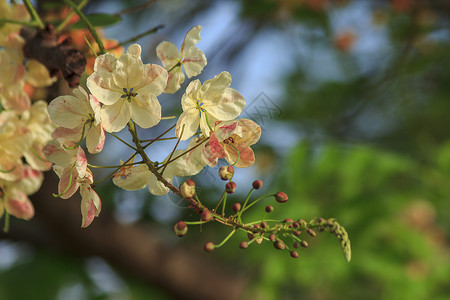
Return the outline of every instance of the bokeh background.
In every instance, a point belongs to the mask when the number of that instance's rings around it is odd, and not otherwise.
[[[166,27],[138,41],[144,49],[143,62],[158,63],[154,48],[164,39],[180,46],[187,31],[195,25],[202,25],[200,48],[206,55],[209,63],[199,78],[202,82],[225,70],[233,76],[232,86],[247,99],[247,107],[242,116],[261,124],[263,136],[254,148],[257,160],[253,167],[236,172],[237,192],[232,199],[239,201],[248,191],[254,179],[263,179],[264,185],[259,194],[284,190],[290,197],[286,204],[269,203],[275,205],[274,218],[292,218],[335,217],[347,228],[352,244],[352,261],[347,263],[334,236],[324,233],[309,241],[310,247],[301,251],[298,259],[292,259],[287,251],[277,251],[268,243],[252,245],[246,250],[238,249],[239,242],[246,239],[244,234],[233,237],[225,246],[210,254],[202,251],[206,241],[220,242],[230,230],[210,223],[201,227],[190,226],[187,237],[180,239],[171,234],[172,225],[180,219],[194,220],[198,217],[174,196],[153,197],[146,191],[129,193],[104,182],[96,187],[104,205],[101,215],[88,229],[80,229],[81,218],[78,199],[63,200],[50,197],[56,190],[55,175],[47,174],[45,186],[33,198],[37,216],[30,222],[12,220],[10,233],[0,235],[0,299],[212,299],[387,299],[450,299],[450,2],[446,0],[326,0],[203,1],[172,0],[168,1],[89,1],[85,13],[103,12],[120,15],[122,22],[104,29],[105,37],[123,41],[161,24]],[[205,170],[195,177],[202,199],[214,204],[224,184],[217,178],[217,168]],[[92,161],[113,164],[130,153],[110,138],[101,158],[92,157]],[[165,115],[180,114],[180,92],[160,98]],[[167,141],[148,153],[154,159],[163,159],[173,144]],[[263,204],[248,214],[248,220],[261,218],[264,208]],[[161,125],[145,134],[155,136],[167,127]],[[41,11],[45,11],[50,1],[36,1]]]

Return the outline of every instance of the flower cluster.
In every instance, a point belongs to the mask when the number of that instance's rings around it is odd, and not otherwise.
[[[105,132],[115,137],[114,133],[128,127],[133,136],[136,147],[128,145],[136,151],[129,159],[121,163],[112,175],[113,183],[126,190],[137,190],[147,187],[153,195],[163,195],[169,192],[174,176],[191,176],[198,173],[207,165],[214,167],[219,158],[225,158],[229,163],[238,167],[249,167],[256,161],[250,146],[259,140],[261,131],[259,126],[251,120],[243,119],[236,119],[244,109],[246,101],[236,90],[230,88],[231,76],[228,72],[223,72],[202,84],[198,79],[189,83],[181,100],[182,112],[174,126],[176,138],[179,141],[190,140],[186,149],[175,149],[160,163],[151,161],[143,150],[159,139],[152,141],[144,145],[137,135],[136,127],[151,128],[161,122],[161,105],[157,97],[163,93],[173,93],[180,88],[185,79],[181,69],[182,65],[189,78],[200,74],[206,64],[205,54],[195,46],[200,39],[201,26],[195,26],[187,34],[179,52],[172,43],[164,41],[157,48],[157,56],[161,59],[163,66],[155,64],[145,64],[141,58],[141,47],[137,44],[130,45],[126,52],[117,58],[111,52],[96,57],[93,73],[87,78],[87,91],[80,87],[73,90],[74,96],[59,96],[51,102],[48,108],[51,120],[59,126],[52,133],[53,140],[43,150],[48,159],[54,163],[54,169],[60,178],[58,195],[63,198],[70,198],[79,188],[82,196],[81,208],[83,217],[82,226],[87,227],[99,213],[101,208],[100,199],[93,189],[94,179],[84,152],[80,146],[85,138],[87,149],[91,154],[99,153],[103,148],[105,141]],[[134,162],[137,153],[142,157],[142,161]]]
[[[50,77],[46,68],[36,60],[30,59],[25,59],[22,49],[24,42],[23,38],[19,35],[20,25],[12,23],[4,23],[0,28],[0,100],[1,104],[0,111],[0,217],[12,215],[18,218],[29,220],[34,216],[34,208],[28,197],[39,189],[43,180],[42,172],[51,169],[51,163],[46,160],[42,150],[44,146],[51,138],[50,134],[54,130],[54,125],[49,118],[47,110],[47,103],[43,101],[37,101],[33,103],[30,99],[30,93],[34,88],[50,86],[56,79]],[[19,4],[8,5],[6,1],[0,1],[0,17],[18,21],[25,21],[29,19],[28,13],[24,6]],[[8,225],[8,218],[5,218],[5,229]]]

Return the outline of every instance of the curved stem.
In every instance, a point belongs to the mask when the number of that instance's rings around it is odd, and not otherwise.
[[[77,12],[73,11],[57,26],[56,31],[57,32],[58,32],[64,29],[68,23],[69,23],[72,18],[76,13]],[[85,5],[86,5],[89,0],[82,0],[77,6],[80,11]]]
[[[24,3],[28,11],[36,23],[37,25],[40,29],[44,29],[44,24],[40,18],[37,12],[31,3],[30,0],[24,0]]]

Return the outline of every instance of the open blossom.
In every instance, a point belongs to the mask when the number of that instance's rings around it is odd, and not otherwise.
[[[208,143],[202,148],[202,154],[209,166],[213,167],[217,164],[218,158],[225,158],[229,164],[242,168],[251,166],[255,160],[254,151],[249,147],[254,144],[259,140],[261,133],[261,127],[252,121],[247,119],[240,119],[225,122],[218,122],[215,127],[214,132],[211,133]]]
[[[147,165],[143,164],[135,166],[126,166],[113,176],[113,183],[126,190],[138,190],[144,188],[148,185],[150,193],[157,195],[164,195],[168,193],[169,189],[160,181],[156,177],[153,173],[149,171]],[[195,149],[183,155],[167,165],[162,175],[165,180],[172,184],[173,178],[175,176],[190,176],[199,173],[206,164],[201,157],[201,147],[196,147]],[[187,149],[180,150],[176,150],[171,157],[174,158],[186,152],[186,150],[193,148],[202,142],[196,137],[191,140]],[[168,158],[163,161],[163,164],[167,162]],[[159,171],[160,173],[163,169],[162,167]]]
[[[165,41],[162,42],[157,46],[156,51],[158,57],[162,62],[165,69],[169,71],[169,76],[167,86],[165,90],[166,93],[174,93],[178,90],[185,79],[185,77],[180,67],[184,65],[184,69],[188,78],[199,75],[208,62],[203,52],[195,46],[201,39],[200,36],[201,26],[197,25],[188,31],[178,53],[177,47],[173,43]]]
[[[61,126],[53,132],[52,137],[60,142],[67,147],[74,147],[79,141],[84,133],[86,137],[86,143],[89,153],[99,153],[103,148],[105,140],[105,135],[100,117],[101,106],[98,100],[93,96],[88,94],[81,86],[72,90],[75,97],[70,95],[60,96],[55,99],[49,104],[48,109],[50,117],[57,125]]]
[[[246,102],[244,98],[235,90],[229,87],[231,83],[231,75],[227,72],[223,72],[212,79],[205,81],[202,86],[199,80],[192,81],[186,89],[181,101],[183,112],[178,119],[176,127],[176,134],[179,139],[186,140],[196,133],[199,125],[203,134],[208,137],[216,121],[226,121],[234,119],[241,114],[245,106]]]
[[[155,126],[161,119],[161,107],[157,98],[164,90],[167,83],[168,73],[163,67],[152,64],[144,64],[140,58],[141,52],[141,48],[137,43],[127,48],[127,52],[118,59],[113,55],[109,53],[97,57],[94,68],[94,73],[90,75],[87,81],[87,85],[91,92],[103,105],[101,112],[101,116],[105,130],[109,132],[116,132],[122,130],[131,119],[138,125],[143,128],[147,128]]]

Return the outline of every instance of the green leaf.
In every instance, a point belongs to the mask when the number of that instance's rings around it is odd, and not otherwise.
[[[120,22],[121,22],[122,18],[120,16],[108,14],[100,13],[94,13],[96,14],[85,15],[94,27],[104,27],[111,26]],[[87,27],[85,23],[81,20],[77,22],[70,26],[70,29],[87,29]]]

